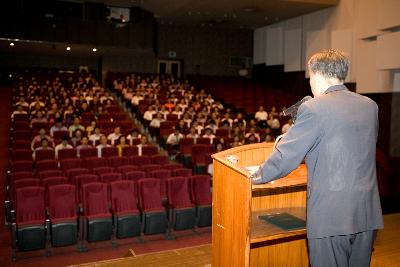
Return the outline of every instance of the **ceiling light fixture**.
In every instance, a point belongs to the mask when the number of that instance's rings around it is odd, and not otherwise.
[[[12,48],[14,45],[14,43],[12,42],[9,44]]]
[[[92,51],[95,52],[98,50],[95,48],[93,48]]]
[[[66,50],[69,51],[71,50],[71,47],[68,46],[67,48],[66,46]]]

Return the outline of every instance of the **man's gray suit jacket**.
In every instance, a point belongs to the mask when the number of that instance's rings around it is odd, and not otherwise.
[[[286,176],[300,164],[305,159],[308,172],[307,199],[307,238],[320,238],[329,236],[346,235],[371,230],[383,228],[383,222],[376,176],[376,166],[375,155],[378,130],[378,106],[368,98],[352,92],[342,85],[336,85],[329,88],[324,95],[312,99],[304,103],[299,107],[297,120],[278,144],[275,150],[263,164],[252,182],[258,184],[268,182]]]

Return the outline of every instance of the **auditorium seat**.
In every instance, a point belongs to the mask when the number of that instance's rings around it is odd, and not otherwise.
[[[115,230],[117,238],[124,238],[128,237],[139,236],[141,232],[140,213],[137,206],[137,194],[135,184],[133,181],[124,180],[126,181],[116,181],[110,183],[111,201],[112,213],[114,217]]]
[[[155,164],[147,164],[143,165],[139,165],[137,166],[141,166],[141,170],[145,171],[148,176],[149,177],[150,177],[150,173],[151,171],[161,169],[161,165]]]
[[[152,145],[145,145],[143,146],[142,147],[142,155],[145,156],[152,156],[158,154],[158,148],[156,146]]]
[[[33,164],[32,160],[25,160],[21,161],[13,161],[11,164],[11,172],[32,172],[33,168]]]
[[[101,156],[104,158],[114,157],[118,156],[118,149],[115,147],[103,147],[101,150]]]
[[[34,173],[33,175],[32,171],[23,171],[19,172],[15,172],[8,174],[9,179],[8,183],[10,184],[14,181],[26,178],[34,178]]]
[[[71,149],[62,149],[58,151],[58,160],[61,161],[68,159],[73,159],[77,158],[77,150],[73,148]]]
[[[90,173],[89,169],[83,168],[77,168],[73,169],[69,169],[65,171],[65,173],[69,181],[69,183],[74,184],[76,184],[76,176],[84,174],[88,174]]]
[[[121,173],[124,174],[128,172],[137,171],[141,170],[140,169],[139,166],[133,165],[123,165],[118,167],[117,166],[116,170]]]
[[[182,156],[182,163],[184,167],[189,167],[191,163],[192,157],[192,147],[194,144],[194,139],[192,138],[181,138],[179,144],[180,148],[180,152]]]
[[[57,161],[53,159],[54,160],[45,160],[37,161],[36,163],[37,171],[40,172],[50,170],[58,170],[58,165]]]
[[[133,156],[137,156],[138,154],[138,147],[134,146],[127,146],[122,149],[122,156],[130,157]]]
[[[196,219],[196,214],[195,207],[192,203],[190,198],[188,178],[184,177],[174,177],[167,179],[167,182],[168,205],[169,209],[169,219],[170,229],[179,230],[183,230],[192,229],[195,227]]]
[[[93,157],[97,157],[98,155],[98,150],[95,148],[83,148],[81,149],[80,150],[80,158],[84,159]]]
[[[179,176],[188,177],[192,176],[192,170],[188,168],[179,168],[172,170],[172,176]]]
[[[19,188],[16,192],[16,206],[15,210],[16,218],[15,223],[12,224],[12,257],[15,261],[17,251],[27,251],[45,248],[47,232],[46,234],[46,215],[44,199],[44,188],[37,186],[28,186],[30,187]]]
[[[124,179],[133,181],[137,181],[146,177],[146,172],[142,171],[128,171],[123,173]]]
[[[97,175],[98,175],[105,173],[112,173],[114,172],[114,168],[113,167],[105,166],[101,166],[103,167],[99,167],[93,168],[92,172]]]
[[[31,161],[32,159],[32,151],[29,149],[15,149],[11,151],[11,157],[12,161]]]
[[[210,188],[210,176],[206,175],[193,175],[190,179],[190,185],[192,202],[196,205],[197,221],[196,226],[201,227],[210,226],[212,219],[212,196]]]
[[[106,173],[104,172],[99,174],[99,181],[104,183],[109,184],[112,182],[122,180],[122,174],[120,173],[114,172],[116,173]]]
[[[10,136],[13,141],[30,140],[31,138],[31,131],[29,130],[19,130],[11,132]]]
[[[55,247],[71,245],[77,243],[78,237],[78,213],[76,193],[76,186],[64,184],[54,185],[49,187],[48,194],[49,208],[48,208],[51,227],[51,244]]]
[[[171,177],[171,172],[170,170],[162,169],[155,169],[150,171],[149,171],[147,176],[149,177],[158,179],[160,182],[160,188],[161,196],[164,197],[167,195],[166,188],[166,183],[167,179]]]
[[[155,164],[164,165],[169,163],[168,157],[164,155],[155,155],[151,156],[152,165],[153,164]]]
[[[60,170],[45,170],[47,171],[43,171],[38,173],[39,175],[40,180],[42,180],[49,177],[62,176],[64,176],[63,172]]]
[[[83,168],[83,160],[76,158],[68,158],[66,159],[60,160],[60,165],[62,170],[65,171],[69,169]]]
[[[201,174],[206,172],[206,168],[208,164],[207,156],[209,151],[209,145],[203,144],[197,144],[192,146],[192,160],[195,174]]]
[[[31,149],[31,142],[26,140],[15,140],[12,144],[12,148],[15,149]]]
[[[90,183],[84,185],[82,190],[83,194],[83,214],[85,234],[86,238],[88,242],[93,242],[97,241],[110,240],[112,235],[112,216],[109,210],[108,205],[108,200],[107,185],[103,183]]]
[[[151,158],[147,156],[132,156],[128,158],[130,159],[129,160],[130,164],[139,166],[140,167],[147,164],[151,164]]]
[[[167,216],[166,211],[162,204],[162,201],[160,191],[160,182],[158,179],[150,178],[148,179],[142,179],[138,181],[138,187],[139,205],[143,215],[142,217],[143,219],[142,223],[143,233],[146,235],[154,234],[165,233],[167,229]]]
[[[118,168],[120,166],[124,166],[129,165],[129,158],[124,156],[121,157],[117,156],[113,156],[108,158],[108,162],[109,166],[113,167],[114,168]]]
[[[89,157],[84,160],[84,166],[87,168],[92,171],[94,168],[108,166],[107,160],[104,158],[98,158],[97,155],[94,157]]]

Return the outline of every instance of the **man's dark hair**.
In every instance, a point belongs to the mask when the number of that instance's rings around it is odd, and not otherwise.
[[[346,55],[342,52],[334,49],[330,49],[317,53],[312,56],[308,62],[308,67],[310,71],[314,73],[318,73],[328,78],[338,78],[341,82],[345,80],[348,72],[349,64],[350,66],[350,61]]]

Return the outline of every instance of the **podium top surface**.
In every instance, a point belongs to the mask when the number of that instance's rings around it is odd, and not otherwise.
[[[225,150],[221,152],[212,155],[212,158],[217,161],[236,172],[242,175],[246,178],[250,178],[251,173],[244,167],[261,165],[269,156],[273,150],[273,143],[258,143],[256,144],[245,145]],[[258,185],[252,185],[252,189],[255,190],[270,189],[283,187],[300,186],[307,184],[307,170],[305,164],[301,164],[298,168],[292,171],[288,176],[281,178],[269,183]],[[236,163],[229,160],[229,156],[237,159]]]

